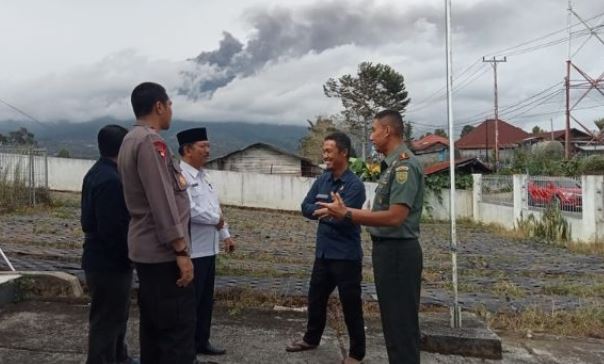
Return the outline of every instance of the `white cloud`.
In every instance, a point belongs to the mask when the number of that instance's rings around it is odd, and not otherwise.
[[[0,76],[0,97],[43,121],[63,120],[84,121],[103,116],[132,119],[129,97],[132,88],[140,82],[150,80],[165,84],[174,100],[175,117],[189,120],[270,122],[304,125],[306,119],[339,111],[339,102],[323,96],[322,85],[328,78],[354,72],[361,61],[385,62],[404,74],[412,101],[407,118],[418,123],[415,130],[423,132],[446,122],[444,92],[429,102],[420,103],[445,85],[444,42],[442,0],[397,2],[393,0],[316,2],[297,1],[297,6],[286,9],[301,25],[315,24],[320,30],[306,36],[296,45],[287,44],[288,37],[275,37],[282,52],[270,49],[268,61],[263,58],[248,72],[229,74],[234,78],[215,91],[211,98],[190,99],[176,92],[183,87],[182,71],[195,72],[196,79],[214,80],[225,71],[209,65],[195,65],[183,59],[214,49],[223,30],[233,31],[244,44],[258,35],[254,27],[270,28],[260,24],[258,19],[270,21],[277,12],[272,7],[277,1],[254,0],[254,11],[244,11],[243,1],[234,3],[222,19],[204,20],[220,17],[199,14],[205,10],[216,14],[227,5],[211,0],[207,8],[191,5],[192,13],[180,18],[187,8],[176,4],[174,9],[161,8],[149,12],[153,19],[165,21],[164,27],[143,29],[143,21],[133,19],[134,28],[125,26],[132,16],[118,15],[114,23],[104,24],[108,36],[104,37],[99,22],[79,30],[63,22],[66,15],[57,15],[57,22],[41,22],[58,41],[53,45],[47,36],[31,34],[41,31],[34,20],[43,15],[37,12],[27,18],[30,29],[13,35],[17,43],[29,45],[20,48],[0,40],[0,45],[7,49],[9,69],[21,71]],[[488,114],[492,108],[492,70],[480,61],[481,57],[562,28],[566,25],[565,1],[468,0],[454,3],[454,68],[457,75],[467,66],[475,64],[455,85],[473,81],[454,95],[454,115],[459,122],[479,113]],[[510,57],[507,63],[500,65],[500,106],[513,105],[564,78],[565,44]],[[527,112],[511,121],[527,128],[537,125],[548,129],[550,116],[558,127],[562,125],[562,114],[543,114],[558,107],[556,97],[551,103]],[[577,56],[576,62],[595,78],[601,74],[604,47],[593,38]],[[604,3],[583,0],[574,2],[578,12],[586,18],[604,12]],[[344,4],[351,18],[332,23],[321,11],[335,13]],[[604,108],[577,111],[577,116],[589,121],[604,114]],[[78,24],[84,24],[87,18],[83,7],[77,5],[72,14]],[[0,120],[22,118],[12,110],[0,106]],[[604,96],[594,93],[587,100],[585,106],[604,105]],[[287,36],[296,41],[295,32],[305,28],[291,25]],[[12,23],[0,16],[0,31]],[[358,13],[383,21],[358,20]],[[15,14],[20,5],[13,1],[9,9]],[[44,5],[41,9],[52,14],[52,9]],[[257,42],[266,47],[274,47],[272,43]],[[109,9],[118,7],[117,2],[110,2]],[[107,9],[97,9],[100,14],[109,14]],[[331,24],[339,33],[329,33]],[[35,43],[26,43],[21,35]],[[68,40],[59,38],[68,33]],[[197,16],[202,24],[194,23]],[[254,18],[256,23],[245,23]]]

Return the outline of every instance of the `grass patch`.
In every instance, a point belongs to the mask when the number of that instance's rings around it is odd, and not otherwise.
[[[576,253],[582,254],[593,255],[604,256],[604,242],[599,241],[592,243],[581,243],[569,242],[564,245],[570,251]]]
[[[507,279],[503,279],[496,282],[492,290],[496,294],[501,297],[510,298],[521,298],[525,296],[525,291],[513,282]]]
[[[590,337],[604,339],[604,307],[598,306],[589,306],[573,310],[567,310],[563,311],[553,310],[549,311],[536,308],[530,308],[518,313],[501,313],[491,314],[484,311],[478,313],[486,318],[492,328],[499,330],[507,330],[522,333],[545,333],[564,336],[575,336]]]
[[[594,283],[593,284],[579,283],[564,283],[552,285],[548,285],[543,288],[544,293],[549,295],[570,296],[574,296],[584,298],[604,298],[604,283]]]
[[[216,270],[217,274],[225,276],[240,276],[264,278],[283,277],[297,277],[302,278],[307,277],[311,274],[306,271],[292,271],[288,272],[284,271],[280,271],[268,265],[264,266],[261,264],[256,264],[252,262],[232,259],[218,254],[216,261]]]
[[[485,289],[480,286],[472,283],[462,281],[458,281],[458,292],[465,292],[467,293],[483,291]],[[435,286],[441,286],[445,289],[451,292],[453,292],[453,284],[450,280],[441,284]]]
[[[226,307],[230,315],[237,315],[246,309],[254,308],[255,309],[267,309],[271,310],[276,305],[287,307],[307,307],[307,296],[285,296],[280,294],[276,291],[270,291],[256,290],[249,288],[238,288],[229,288],[217,289],[215,293],[215,298],[218,304]],[[363,304],[363,313],[366,318],[375,318],[379,317],[379,307],[377,302],[369,302],[365,301]],[[336,310],[340,312],[339,316],[343,317],[341,314],[342,310],[339,300],[332,294],[328,303],[328,308],[330,315],[335,313]],[[426,308],[429,312],[434,309]],[[421,311],[425,311],[423,307]]]

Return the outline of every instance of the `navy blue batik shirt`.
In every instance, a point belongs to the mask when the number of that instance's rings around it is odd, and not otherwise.
[[[331,218],[324,218],[319,221],[316,239],[316,258],[347,260],[360,260],[363,256],[362,252],[360,234],[361,230],[360,225],[344,220],[339,221]],[[360,209],[365,201],[366,197],[364,185],[358,177],[348,169],[339,178],[335,179],[331,171],[327,171],[316,179],[301,206],[303,215],[307,218],[317,220],[312,214],[319,206],[316,202],[323,201],[327,196],[328,202],[332,202],[331,192],[338,192],[348,207]]]

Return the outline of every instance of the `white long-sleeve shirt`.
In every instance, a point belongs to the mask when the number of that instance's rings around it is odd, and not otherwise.
[[[198,170],[182,160],[180,166],[186,179],[188,184],[187,191],[189,197],[191,208],[191,240],[192,246],[191,257],[195,258],[215,255],[219,253],[219,241],[230,237],[228,229],[226,225],[220,231],[216,229],[216,225],[219,223],[222,212],[221,211],[217,192],[213,185],[208,181],[207,174],[204,169]]]

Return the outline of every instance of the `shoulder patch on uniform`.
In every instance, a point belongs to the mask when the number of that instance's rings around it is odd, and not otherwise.
[[[158,140],[157,140],[153,142],[153,143],[155,150],[159,153],[161,157],[165,159],[165,158],[167,154],[167,146],[164,141]]]
[[[397,183],[402,184],[403,184],[407,181],[408,177],[408,173],[409,167],[407,166],[400,166],[396,168],[395,173],[395,179]]]
[[[410,158],[410,156],[405,152],[401,152],[399,156],[399,160],[406,160]]]

